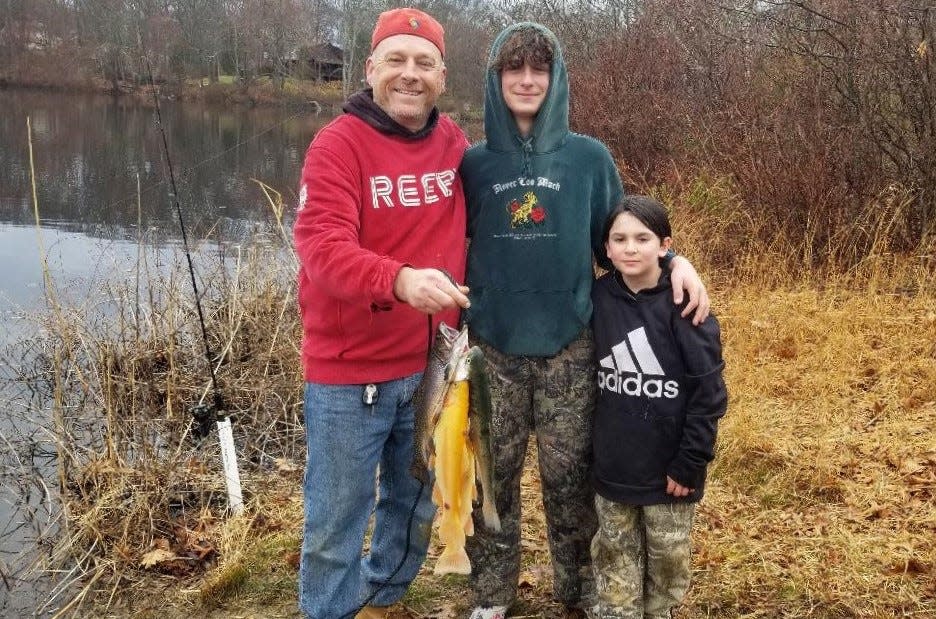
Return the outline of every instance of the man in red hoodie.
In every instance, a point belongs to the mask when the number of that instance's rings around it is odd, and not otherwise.
[[[456,326],[459,308],[468,307],[467,288],[451,283],[463,280],[465,264],[465,205],[458,169],[468,142],[463,132],[434,106],[445,85],[443,28],[436,20],[419,10],[404,8],[381,13],[372,36],[372,52],[364,65],[369,88],[348,98],[342,115],[318,132],[306,153],[294,238],[300,262],[299,301],[303,325],[302,355],[306,385],[304,410],[308,448],[304,490],[305,519],[300,572],[300,608],[307,617],[318,619],[350,617],[366,602],[358,617],[381,617],[403,595],[425,558],[434,510],[430,494],[407,472],[412,459],[414,424],[413,395],[425,366],[428,337],[426,314]],[[369,553],[362,557],[364,535],[372,509],[376,520]],[[375,476],[379,467],[379,487],[375,501]]]

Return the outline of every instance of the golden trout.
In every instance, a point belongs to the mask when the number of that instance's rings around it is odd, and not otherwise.
[[[469,574],[471,570],[470,562],[465,550],[466,535],[473,535],[472,502],[476,497],[474,456],[468,445],[469,408],[468,403],[469,385],[467,379],[454,381],[447,391],[442,413],[433,433],[435,452],[433,465],[436,473],[432,499],[439,509],[438,536],[444,549],[435,566],[434,573],[439,574],[450,573]]]
[[[467,329],[458,332],[441,323],[429,362],[416,396],[416,430],[413,474],[419,478],[421,472],[428,480],[427,469],[434,472],[432,496],[434,503],[439,507],[438,534],[444,549],[434,569],[435,574],[455,573],[468,574],[472,570],[465,549],[466,536],[473,534],[472,503],[479,498],[476,481],[480,479],[483,496],[482,512],[485,526],[500,531],[500,523],[495,504],[490,437],[490,396],[483,353],[476,347],[468,348]]]

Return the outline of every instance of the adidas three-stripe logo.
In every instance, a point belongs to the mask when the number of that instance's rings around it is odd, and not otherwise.
[[[627,333],[626,338],[611,348],[611,354],[599,360],[598,383],[599,389],[611,391],[623,395],[670,399],[678,397],[679,383],[674,380],[665,381],[660,378],[644,378],[651,376],[665,377],[665,373],[649,342],[644,326]]]
[[[611,350],[612,354],[605,357],[599,362],[600,366],[621,372],[637,373],[662,376],[666,374],[662,368],[648,341],[644,326],[627,333],[626,339],[613,346]],[[627,348],[630,343],[630,350]]]

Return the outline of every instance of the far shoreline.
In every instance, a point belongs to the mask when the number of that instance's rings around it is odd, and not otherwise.
[[[307,108],[314,112],[339,105],[343,100],[340,82],[316,82],[285,78],[281,84],[268,77],[254,78],[248,81],[235,82],[230,75],[226,80],[212,82],[208,80],[188,79],[181,82],[164,82],[156,85],[160,99],[228,105],[239,105],[247,107],[280,106]],[[0,90],[29,90],[73,94],[93,94],[138,100],[142,102],[152,101],[152,86],[148,83],[137,83],[130,81],[111,82],[97,78],[60,82],[33,80],[0,76]]]

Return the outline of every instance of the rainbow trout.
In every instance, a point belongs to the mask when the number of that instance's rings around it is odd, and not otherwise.
[[[493,461],[490,441],[491,403],[484,355],[478,347],[468,347],[467,327],[459,332],[442,323],[439,327],[424,376],[415,396],[416,416],[415,452],[411,473],[425,483],[429,483],[429,470],[434,471],[432,497],[439,510],[438,527],[439,537],[444,548],[435,568],[435,573],[470,573],[471,566],[464,548],[466,536],[473,535],[472,502],[478,498],[476,481],[480,481],[483,499],[482,512],[485,526],[500,531],[493,486]]]
[[[452,381],[454,368],[459,358],[468,351],[467,332],[460,332],[441,322],[438,327],[425,370],[413,398],[415,413],[414,457],[410,470],[412,475],[424,484],[429,485],[429,459],[433,452],[432,435],[434,427],[441,415],[445,394]]]

